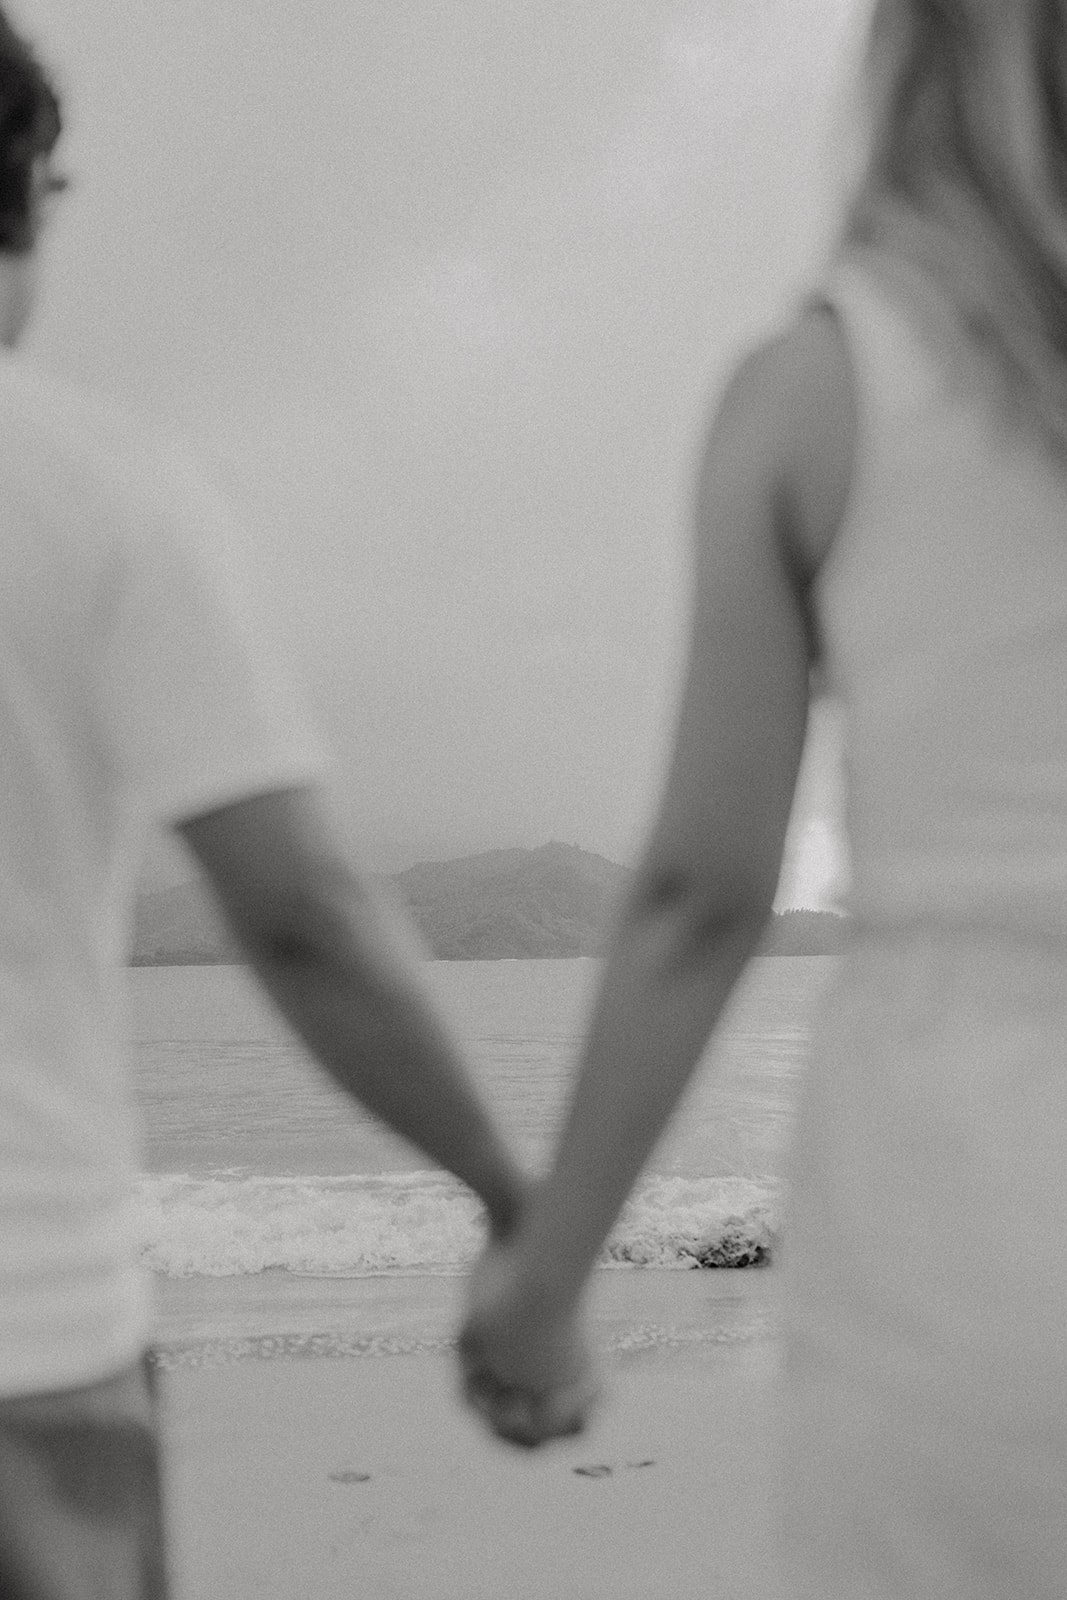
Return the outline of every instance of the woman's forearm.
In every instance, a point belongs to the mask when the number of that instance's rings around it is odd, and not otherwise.
[[[567,1310],[576,1304],[605,1237],[683,1093],[735,983],[761,936],[767,913],[748,910],[709,920],[704,926],[683,906],[634,907],[623,918],[606,966],[566,1123],[552,1168],[521,1224],[518,1245],[538,1292]]]

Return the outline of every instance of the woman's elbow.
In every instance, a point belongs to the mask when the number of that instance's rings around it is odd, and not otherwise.
[[[703,964],[725,949],[751,951],[756,947],[771,914],[776,885],[731,882],[707,883],[695,873],[666,868],[649,870],[638,879],[629,903],[627,920],[647,925],[658,925],[666,937],[666,947],[679,965]]]

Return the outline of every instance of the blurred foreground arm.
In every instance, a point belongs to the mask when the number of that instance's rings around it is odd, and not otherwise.
[[[687,674],[667,782],[649,842],[614,931],[571,1106],[551,1172],[532,1200],[512,1241],[488,1257],[473,1279],[469,1321],[462,1342],[469,1397],[501,1435],[529,1445],[550,1435],[547,1412],[514,1420],[515,1405],[494,1403],[494,1395],[514,1389],[545,1395],[553,1381],[573,1386],[580,1299],[604,1239],[684,1090],[740,973],[756,949],[773,902],[805,733],[812,643],[802,591],[786,542],[779,426],[784,401],[779,349],[769,344],[743,363],[727,392],[703,454],[696,507],[695,596]]]
[[[458,1056],[420,985],[415,942],[384,897],[352,869],[340,850],[314,788],[272,792],[239,801],[177,825],[177,830],[202,866],[255,973],[294,1030],[338,1084],[394,1130],[471,1187],[485,1203],[493,1233],[500,1238],[514,1225],[523,1182],[466,1076]]]

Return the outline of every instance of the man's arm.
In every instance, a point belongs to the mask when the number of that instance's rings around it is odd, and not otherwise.
[[[415,941],[382,895],[356,872],[341,850],[316,790],[304,787],[255,796],[178,823],[175,828],[200,863],[258,979],[298,1035],[337,1083],[390,1127],[471,1187],[483,1199],[494,1234],[504,1236],[516,1218],[523,1180],[468,1081],[457,1053],[418,982]]]

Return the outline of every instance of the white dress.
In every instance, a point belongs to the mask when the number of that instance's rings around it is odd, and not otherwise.
[[[855,261],[836,267],[823,291],[843,322],[857,381],[858,448],[847,513],[817,587],[830,687],[844,705],[853,927],[838,975],[821,1006],[793,1154],[784,1272],[787,1287],[780,1524],[790,1600],[1063,1600],[1067,1593],[1067,470],[1032,436],[1010,432],[992,410],[990,389],[936,301]]]

